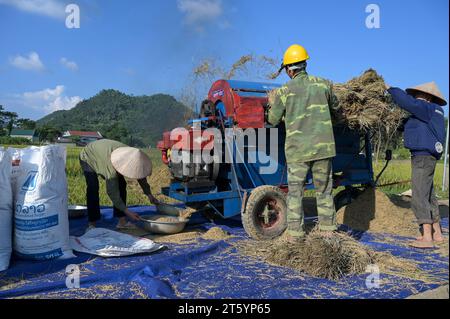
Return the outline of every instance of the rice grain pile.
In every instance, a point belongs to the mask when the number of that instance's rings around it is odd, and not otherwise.
[[[185,231],[177,234],[169,235],[164,235],[150,236],[146,238],[149,238],[158,243],[182,244],[191,244],[197,241],[197,239],[201,236],[201,232],[198,230],[191,230],[189,231]]]
[[[178,201],[172,198],[159,193],[161,192],[161,188],[165,187],[169,187],[172,177],[169,168],[165,165],[161,165],[153,171],[151,176],[149,178],[149,183],[151,187],[153,193],[157,199],[164,203],[171,204],[177,203]]]
[[[368,189],[349,205],[339,210],[337,216],[337,222],[346,225],[355,230],[376,232],[377,233],[389,233],[411,237],[419,235],[418,227],[415,221],[415,217],[413,213],[409,208],[409,203],[405,202],[398,202],[401,206],[394,204],[387,195],[380,191],[371,188]]]
[[[210,240],[218,241],[227,239],[231,236],[228,233],[219,227],[212,227],[205,233],[201,236],[203,239]]]
[[[189,208],[186,208],[181,211],[180,210],[179,216],[184,219],[189,219],[196,211],[195,209],[191,208],[187,207]]]
[[[159,217],[152,219],[153,222],[168,223],[176,223],[180,221],[178,218],[172,217]]]
[[[161,166],[154,170],[149,178],[149,184],[155,189],[159,189],[159,191],[161,187],[167,187],[170,185],[171,179],[171,175],[169,170],[167,166],[165,165],[161,165]]]

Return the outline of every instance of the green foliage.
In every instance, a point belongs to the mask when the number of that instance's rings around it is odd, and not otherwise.
[[[31,141],[25,138],[14,137],[4,136],[0,136],[0,145],[31,145],[32,143]]]
[[[150,96],[130,96],[115,90],[104,90],[95,96],[81,102],[71,110],[54,112],[38,121],[38,127],[45,125],[50,125],[61,130],[75,130],[98,131],[106,137],[124,142],[130,145],[139,147],[153,145],[161,138],[163,132],[184,124],[185,120],[190,116],[191,110],[175,100],[172,96],[161,94]]]
[[[15,127],[24,130],[34,130],[36,127],[36,122],[32,120],[23,118],[16,120]]]
[[[406,160],[410,158],[411,156],[410,150],[407,149],[403,147],[401,147],[393,151],[393,155],[394,159],[402,160]]]
[[[10,112],[5,110],[1,104],[0,107],[0,127],[3,131],[5,128],[8,134],[9,135],[11,131],[18,116],[16,112]]]
[[[115,122],[112,126],[108,128],[103,132],[103,136],[106,138],[114,140],[119,141],[126,144],[131,144],[130,141],[130,135],[129,131],[125,128],[123,124],[119,122]]]
[[[80,141],[81,139],[81,137],[79,136],[69,136],[68,139],[72,141],[74,143],[76,143]]]
[[[17,113],[13,112],[6,111],[2,105],[0,105],[0,136],[10,135],[12,128],[16,128],[24,130],[34,130],[36,127],[36,122],[32,120],[23,118],[18,118]]]
[[[50,142],[55,142],[58,136],[59,136],[63,133],[59,129],[49,125],[45,125],[43,126],[38,128],[37,131],[39,138],[41,142],[45,141]]]

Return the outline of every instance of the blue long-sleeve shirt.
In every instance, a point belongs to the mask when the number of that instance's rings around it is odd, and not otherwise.
[[[415,98],[398,88],[390,88],[388,91],[397,105],[411,114],[405,125],[404,138],[405,147],[411,151],[412,156],[419,155],[431,155],[439,159],[443,153],[443,146],[445,142],[445,127],[444,112],[441,106],[419,99]]]

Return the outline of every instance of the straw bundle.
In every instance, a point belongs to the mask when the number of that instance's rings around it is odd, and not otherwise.
[[[402,124],[405,117],[406,113],[396,106],[391,97],[386,91],[385,83],[382,77],[373,69],[369,69],[360,76],[352,79],[345,84],[334,84],[334,91],[340,103],[340,110],[335,116],[343,124],[350,128],[364,133],[370,131],[378,131],[381,135],[388,136],[392,136]]]
[[[368,265],[372,263],[372,259],[367,248],[348,235],[339,233],[333,233],[330,235],[317,231],[313,231],[308,236],[305,243],[305,250],[303,256],[303,270],[309,274],[318,277],[336,280],[343,276],[351,274],[357,274],[364,273]]]
[[[407,113],[394,104],[391,96],[386,91],[385,83],[382,77],[373,69],[369,69],[360,76],[352,79],[346,83],[333,85],[334,92],[338,99],[340,107],[338,111],[332,114],[334,119],[335,124],[342,125],[359,132],[364,133],[377,131],[380,140],[382,136],[386,141],[392,138],[402,124],[407,115]],[[275,100],[276,90],[268,91],[269,104],[272,106]]]
[[[340,233],[333,233],[329,234],[314,230],[309,234],[304,242],[294,244],[281,239],[274,243],[262,253],[262,257],[271,263],[278,265],[300,270],[310,275],[317,277],[335,280],[347,275],[364,273],[367,266],[373,262],[373,257],[370,251],[364,246],[348,235]]]

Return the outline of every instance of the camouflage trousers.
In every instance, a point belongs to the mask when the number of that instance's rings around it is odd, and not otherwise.
[[[288,164],[288,184],[289,188],[287,222],[288,220],[288,234],[295,237],[301,237],[305,235],[304,224],[304,214],[302,201],[304,196],[304,188],[308,172],[312,171],[316,195],[317,207],[319,222],[319,230],[332,231],[337,229],[336,222],[336,214],[332,192],[333,185],[332,176],[332,158],[327,159],[302,163]]]

